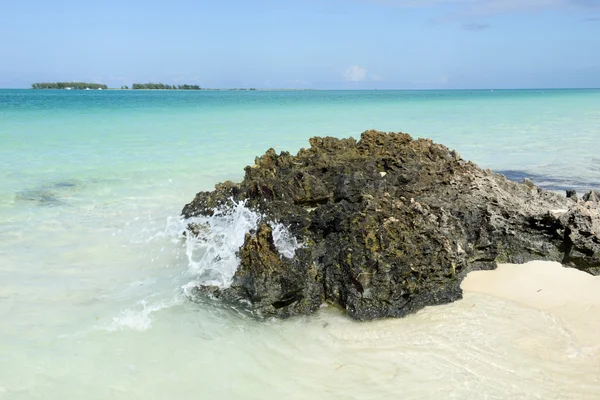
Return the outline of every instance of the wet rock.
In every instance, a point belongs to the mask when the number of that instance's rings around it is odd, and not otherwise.
[[[367,131],[362,134],[360,141],[327,137],[310,139],[311,148],[301,150],[295,156],[283,151],[279,156],[271,149],[245,169],[245,179],[239,184],[228,182],[218,185],[213,192],[202,192],[182,210],[184,216],[212,215],[214,208],[226,204],[230,199],[246,201],[247,206],[265,216],[256,231],[248,233],[239,252],[241,261],[230,288],[197,287],[196,292],[244,306],[260,315],[284,317],[314,312],[324,302],[346,309],[349,316],[361,320],[404,316],[428,305],[443,304],[461,298],[460,282],[471,270],[494,269],[498,262],[521,263],[537,259],[552,260],[596,274],[600,273],[600,213],[592,195],[580,202],[538,188],[529,180],[520,184],[478,167],[444,146],[425,139],[413,140],[408,134]],[[303,245],[291,260],[282,256],[273,245],[273,235],[268,223],[283,223]]]

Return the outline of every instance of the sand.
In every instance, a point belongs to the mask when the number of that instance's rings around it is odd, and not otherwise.
[[[289,368],[302,368],[288,373],[297,377],[315,374],[310,387],[336,387],[332,393],[319,393],[318,398],[358,398],[449,399],[549,399],[600,400],[600,278],[555,263],[538,261],[520,265],[502,264],[497,270],[472,272],[463,281],[464,299],[448,304],[428,307],[404,318],[356,322],[334,309],[324,308],[314,319],[285,321],[280,327],[290,331],[285,340],[305,341],[297,347],[310,366],[287,362],[292,358],[287,352],[284,358]]]
[[[496,270],[490,271],[478,271],[469,273],[461,285],[462,289],[467,293],[481,293],[505,299],[529,307],[544,311],[560,318],[582,345],[588,346],[596,350],[600,350],[600,278],[572,268],[567,268],[556,262],[534,261],[522,265],[510,264],[500,264]]]

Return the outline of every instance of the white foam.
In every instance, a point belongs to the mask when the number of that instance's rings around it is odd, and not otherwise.
[[[209,217],[201,216],[184,221],[186,225],[191,223],[200,228],[197,236],[189,232],[186,236],[186,252],[189,262],[188,273],[195,277],[194,281],[184,286],[184,291],[199,284],[216,286],[222,288],[229,287],[240,263],[237,253],[244,242],[245,235],[251,231],[257,229],[259,222],[265,217],[249,209],[244,201],[237,202],[232,200],[228,204],[215,210],[214,215]],[[269,222],[273,232],[274,245],[283,257],[290,258],[294,257],[296,250],[302,246],[283,224],[274,222]]]
[[[226,287],[230,286],[233,276],[239,264],[239,259],[236,253],[244,242],[245,234],[256,228],[261,216],[245,207],[245,202],[236,202],[232,201],[229,205],[216,209],[214,215],[210,217],[196,217],[188,221],[201,228],[196,236],[188,233],[186,239],[186,252],[189,262],[189,273],[195,277],[199,283],[221,287]]]
[[[289,231],[287,227],[280,223],[275,224],[271,224],[273,231],[273,235],[274,243],[279,253],[283,256],[290,259],[294,257],[296,250],[303,246]]]
[[[111,323],[104,328],[109,331],[115,331],[127,329],[135,331],[145,331],[151,328],[153,320],[152,314],[157,311],[168,308],[181,303],[182,299],[177,296],[168,301],[149,303],[148,301],[144,300],[138,302],[135,307],[122,310],[118,316],[112,318]]]

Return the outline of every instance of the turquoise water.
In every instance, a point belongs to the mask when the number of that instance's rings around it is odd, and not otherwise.
[[[218,179],[226,175],[239,176],[242,167],[268,148],[295,150],[307,144],[307,138],[314,135],[355,136],[369,128],[392,131],[402,130],[420,137],[429,137],[456,149],[465,157],[487,167],[500,170],[516,168],[529,172],[571,178],[586,169],[585,180],[597,178],[597,141],[595,136],[600,118],[600,90],[457,91],[332,91],[268,92],[127,92],[123,91],[89,92],[2,90],[0,94],[0,138],[3,144],[0,154],[8,165],[8,171],[22,176],[38,175],[44,170],[50,180],[60,174],[73,175],[73,171],[90,176],[105,178],[107,171],[118,171],[154,179],[157,171],[193,174],[192,170],[199,168]]]
[[[396,393],[398,382],[413,381],[404,398],[439,398],[450,390],[458,398],[472,398],[473,388],[494,398],[506,398],[527,388],[537,368],[551,378],[560,375],[559,365],[594,370],[598,365],[578,364],[579,359],[557,360],[515,348],[512,325],[525,318],[531,319],[530,336],[559,332],[560,326],[516,305],[502,304],[504,315],[497,312],[499,300],[481,299],[480,315],[501,325],[483,327],[477,318],[466,318],[464,303],[431,309],[393,327],[412,338],[405,343],[385,342],[383,348],[364,339],[376,331],[368,324],[357,327],[331,311],[315,317],[261,325],[211,304],[199,305],[187,303],[181,287],[194,279],[187,246],[181,240],[178,213],[197,191],[210,189],[217,181],[241,179],[244,167],[270,147],[296,152],[313,136],[358,136],[366,129],[402,131],[444,143],[480,165],[519,178],[526,176],[551,189],[600,187],[600,90],[430,91],[191,91],[56,91],[0,90],[0,375],[0,398],[156,398],[203,393],[212,398],[351,398],[383,398]],[[579,382],[577,391],[563,379],[536,388],[541,395],[580,398],[598,389],[597,382]],[[440,358],[418,352],[423,343],[444,353],[480,338],[482,331],[492,336],[463,356]],[[411,365],[388,359],[370,363],[370,351],[383,354],[385,347],[400,358],[408,353]],[[494,357],[510,353],[487,372],[476,358]],[[570,346],[560,335],[551,343],[559,348]],[[457,370],[481,369],[480,374],[457,375]],[[346,338],[344,329],[357,329],[353,339]],[[464,336],[464,343],[453,341],[453,332]],[[521,370],[519,379],[505,371]],[[347,362],[354,368],[335,369]],[[450,333],[439,336],[440,326]],[[530,372],[517,365],[532,365]],[[387,374],[393,363],[396,374]]]

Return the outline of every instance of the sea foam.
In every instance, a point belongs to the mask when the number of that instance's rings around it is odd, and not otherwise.
[[[186,237],[186,252],[189,262],[188,273],[196,279],[183,287],[185,291],[197,285],[208,285],[226,288],[230,286],[234,275],[241,262],[237,252],[244,243],[245,235],[258,227],[264,216],[248,208],[245,201],[238,202],[231,200],[228,204],[215,209],[213,216],[208,217],[204,216],[196,217],[185,220],[186,224],[198,227],[196,234],[192,234],[188,229]],[[282,257],[293,258],[297,249],[303,246],[282,223],[267,221],[273,230],[273,237],[275,246]]]
[[[182,300],[178,295],[169,300],[160,302],[149,302],[146,300],[142,300],[137,303],[136,306],[122,310],[117,316],[113,317],[111,323],[103,328],[109,331],[116,331],[126,329],[143,332],[151,328],[153,320],[152,313],[180,304]]]
[[[137,331],[146,331],[152,327],[154,313],[181,304],[192,288],[201,285],[211,285],[223,288],[229,287],[240,264],[240,259],[237,253],[244,242],[246,234],[256,229],[265,216],[248,208],[245,201],[237,202],[232,200],[215,210],[213,216],[201,216],[187,219],[172,217],[168,218],[165,229],[150,235],[146,242],[170,240],[173,244],[181,242],[181,232],[186,231],[184,246],[185,256],[187,256],[187,268],[178,280],[182,286],[178,292],[161,298],[152,295],[123,309],[101,328],[110,331],[130,330]],[[274,244],[281,256],[288,258],[294,257],[296,250],[303,245],[294,237],[286,226],[278,222],[268,221],[273,231]]]

